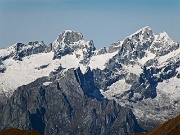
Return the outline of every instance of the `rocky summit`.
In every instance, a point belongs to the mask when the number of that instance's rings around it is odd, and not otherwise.
[[[17,43],[5,49],[0,49],[0,129],[16,128],[27,130],[31,129],[37,130],[46,135],[83,134],[112,134],[129,135],[133,133],[149,131],[165,121],[174,117],[180,113],[180,95],[178,94],[180,91],[180,50],[179,43],[170,38],[166,31],[155,35],[148,25],[122,40],[113,43],[108,47],[104,47],[97,50],[92,40],[88,41],[84,40],[82,33],[69,30],[65,30],[58,36],[54,42],[47,45],[42,41],[30,42],[26,44],[22,43]]]

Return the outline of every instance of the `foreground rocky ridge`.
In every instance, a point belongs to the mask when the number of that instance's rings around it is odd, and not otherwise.
[[[52,78],[46,77],[37,79],[36,81],[27,85],[22,86],[18,88],[7,102],[0,110],[0,128],[5,129],[10,127],[22,129],[27,130],[31,129],[40,131],[43,135],[76,134],[120,134],[129,135],[132,133],[143,131],[139,126],[135,117],[133,113],[130,109],[126,107],[122,107],[113,100],[109,100],[105,99],[101,96],[97,94],[99,93],[94,94],[97,89],[91,81],[87,80],[86,75],[82,75],[80,70],[69,69],[69,70],[61,74],[60,73],[51,77]]]
[[[78,32],[67,30],[62,32],[55,41],[47,46],[42,42],[31,42],[27,44],[18,43],[6,49],[0,49],[0,100],[2,103],[2,109],[8,99],[17,88],[35,81],[38,78],[53,76],[59,73],[66,77],[65,71],[72,68],[76,69],[77,73],[78,73],[77,80],[83,90],[89,98],[101,99],[103,95],[107,99],[116,101],[121,106],[127,107],[131,109],[136,117],[140,126],[147,130],[151,130],[161,123],[179,114],[180,112],[180,95],[179,97],[180,87],[179,81],[180,75],[180,50],[179,43],[171,39],[166,32],[155,35],[150,27],[145,27],[122,40],[111,44],[109,47],[105,47],[97,51],[92,40],[88,41],[85,41],[82,34]],[[72,85],[70,89],[79,89],[73,86]],[[70,80],[71,76],[67,79]]]

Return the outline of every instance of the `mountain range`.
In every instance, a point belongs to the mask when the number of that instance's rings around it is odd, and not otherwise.
[[[133,133],[149,131],[165,121],[179,114],[180,114],[179,95],[180,89],[180,50],[179,43],[170,38],[166,32],[159,33],[158,35],[154,34],[150,27],[146,26],[121,41],[114,42],[108,47],[104,47],[98,50],[96,49],[92,40],[86,42],[81,33],[70,30],[66,30],[61,33],[53,43],[46,45],[41,41],[30,42],[26,44],[22,43],[17,43],[5,49],[0,49],[0,129],[15,128],[26,129],[35,129],[46,135],[67,134],[120,134],[129,135]]]

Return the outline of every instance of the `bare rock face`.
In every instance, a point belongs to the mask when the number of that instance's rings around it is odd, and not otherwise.
[[[2,62],[0,60],[0,73],[3,73],[6,69],[6,68]]]
[[[79,41],[79,40],[83,40],[83,35],[81,33],[69,30],[65,30],[67,31],[63,31],[59,36],[56,41],[60,43],[63,42],[66,44],[68,44]]]
[[[30,129],[41,131],[40,132],[45,135],[84,134],[120,134],[129,135],[132,133],[143,131],[139,126],[134,115],[131,110],[126,107],[122,107],[113,100],[108,100],[103,98],[100,94],[96,94],[98,89],[94,84],[93,79],[90,82],[90,78],[93,74],[89,71],[85,76],[78,70],[70,69],[62,74],[55,75],[50,78],[46,77],[37,79],[36,81],[27,85],[19,87],[14,93],[12,97],[8,100],[7,104],[2,107],[0,111],[0,128],[5,129],[11,127],[27,130]]]

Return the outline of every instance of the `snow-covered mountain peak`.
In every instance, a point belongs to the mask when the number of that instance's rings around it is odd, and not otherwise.
[[[139,30],[133,34],[129,36],[123,40],[122,47],[121,51],[122,51],[126,54],[128,52],[137,51],[141,52],[145,50],[147,50],[147,49],[151,44],[154,40],[155,36],[150,27],[147,26]]]
[[[67,44],[68,44],[79,41],[79,40],[83,40],[83,36],[82,33],[71,30],[67,30],[63,31],[59,36],[60,41],[62,39],[63,42]]]
[[[54,59],[59,58],[68,54],[75,54],[77,58],[84,59],[84,57],[89,57],[95,49],[94,44],[92,40],[86,42],[83,38],[83,35],[80,33],[75,31],[69,30],[64,30],[53,43],[52,47],[54,52]]]
[[[53,44],[53,48],[57,50],[57,49],[62,48],[63,48],[67,45],[69,45],[73,43],[78,41],[83,40],[83,35],[81,33],[71,30],[65,30],[61,33],[60,34],[56,40],[55,40]]]
[[[133,34],[132,34],[126,38],[138,40],[138,38],[140,42],[141,41],[144,39],[145,40],[148,38],[153,38],[154,36],[154,35],[151,28],[148,26],[145,27],[137,31]]]
[[[148,26],[146,26],[136,31],[134,34],[141,33],[142,32],[143,33],[147,31],[152,31],[152,29]],[[133,35],[133,34],[132,33],[132,35]]]
[[[155,38],[150,48],[150,51],[158,56],[162,56],[167,54],[173,51],[178,49],[179,47],[179,43],[178,43],[171,39],[167,33],[165,32],[163,32],[157,35],[155,35]]]
[[[149,30],[147,31],[153,30],[149,27],[151,26],[146,26],[142,28],[138,31],[146,31]]]
[[[159,33],[159,34],[155,36],[155,41],[161,41],[159,42],[166,41],[173,41],[165,31],[161,33]]]

